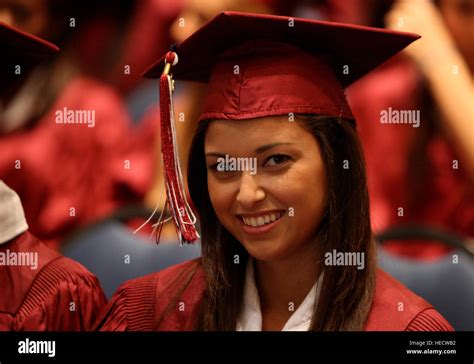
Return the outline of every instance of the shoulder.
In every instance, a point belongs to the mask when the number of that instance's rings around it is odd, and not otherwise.
[[[426,301],[407,288],[401,283],[382,270],[378,269],[376,276],[376,286],[372,306],[366,327],[366,331],[449,331],[453,330],[450,324]]]
[[[60,256],[45,267],[37,276],[15,317],[15,329],[30,330],[77,331],[90,330],[101,311],[105,306],[107,301],[97,278],[84,267],[78,263],[68,258]]]
[[[97,277],[81,264],[67,257],[60,255],[59,257],[49,263],[40,273],[36,279],[35,284],[42,282],[51,285],[57,284],[63,281],[67,281],[76,285],[85,285],[90,289],[101,289]]]
[[[23,304],[25,299],[36,282],[37,277],[42,273],[49,264],[60,257],[60,254],[48,248],[27,231],[8,242],[0,246],[0,253],[5,263],[0,265],[0,285],[2,288],[2,295],[0,295],[0,311],[15,315]],[[23,262],[13,261],[13,257],[17,259],[23,254]]]
[[[96,276],[81,264],[52,250],[40,242],[42,254],[57,254],[55,258],[50,260],[37,275],[31,287],[25,300],[24,306],[28,306],[28,300],[37,301],[42,299],[46,300],[50,296],[57,296],[64,295],[70,298],[70,302],[74,302],[78,311],[85,309],[91,309],[97,312],[105,305],[106,299],[101,286]]]
[[[130,280],[121,285],[117,290],[96,324],[96,328],[105,331],[149,331],[157,329],[157,318],[167,310],[175,298],[180,298],[184,301],[188,301],[193,306],[200,297],[204,284],[203,273],[201,268],[200,259],[194,259],[139,278]]]
[[[26,231],[8,247],[16,253],[27,252],[32,255],[30,262],[34,262],[33,266],[18,266],[7,278],[3,286],[5,297],[15,297],[15,299],[0,300],[0,307],[5,306],[13,319],[12,328],[16,330],[87,330],[107,301],[96,277],[80,264],[47,247]]]
[[[67,281],[71,283],[85,283],[89,285],[95,285],[99,286],[97,278],[89,270],[79,263],[62,255],[58,252],[48,247],[28,232],[23,235],[23,241],[19,243],[23,250],[27,250],[38,253],[38,267],[35,279],[33,284],[36,285],[43,283],[46,292],[48,287],[53,287],[63,281]]]

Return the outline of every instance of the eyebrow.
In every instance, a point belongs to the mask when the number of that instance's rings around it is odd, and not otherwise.
[[[270,143],[272,144],[267,144],[259,147],[253,151],[257,154],[260,154],[265,152],[275,147],[283,145],[287,145],[296,144],[294,143]],[[221,153],[214,152],[210,152],[205,154],[206,157],[210,156],[214,156],[221,157],[225,156],[225,154]]]

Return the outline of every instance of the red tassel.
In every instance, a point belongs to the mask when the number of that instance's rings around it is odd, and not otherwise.
[[[179,158],[176,133],[174,122],[174,117],[172,105],[172,77],[168,75],[170,67],[177,63],[177,55],[173,52],[168,52],[165,59],[165,69],[160,78],[160,89],[161,143],[161,150],[163,162],[165,184],[167,196],[167,202],[165,205],[169,206],[181,244],[182,243],[193,243],[200,237],[195,227],[196,219],[188,203],[184,189],[181,171],[178,158]]]

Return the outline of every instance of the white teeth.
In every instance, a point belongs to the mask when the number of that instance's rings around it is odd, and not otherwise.
[[[246,225],[254,227],[261,226],[268,224],[277,220],[284,214],[280,212],[276,212],[278,213],[273,213],[256,217],[244,217],[242,216],[243,221]]]

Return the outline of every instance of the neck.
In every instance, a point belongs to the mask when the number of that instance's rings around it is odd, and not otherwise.
[[[279,313],[280,316],[289,318],[295,309],[297,309],[316,282],[321,272],[321,267],[318,261],[318,256],[314,248],[310,252],[306,251],[281,260],[270,262],[255,260],[255,279],[260,298],[262,315],[266,312]]]

